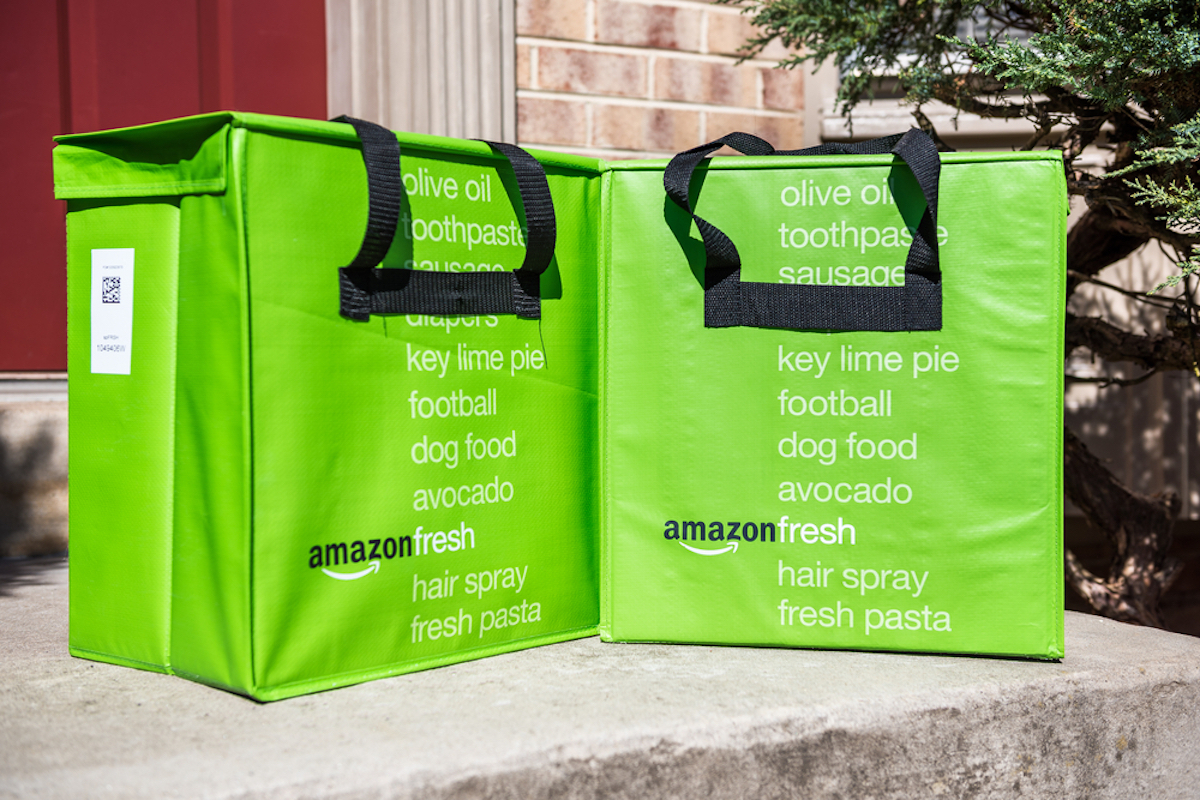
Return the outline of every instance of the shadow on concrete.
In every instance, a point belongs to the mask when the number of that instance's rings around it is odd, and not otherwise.
[[[0,435],[0,558],[30,554],[39,555],[61,549],[54,535],[34,531],[33,495],[39,487],[35,478],[45,474],[53,456],[56,443],[52,422],[41,422],[35,434],[18,446],[7,437]],[[0,422],[5,413],[0,409]]]
[[[25,558],[0,558],[0,597],[11,596],[16,589],[27,586],[47,585],[54,582],[48,578],[48,574],[57,570],[66,565],[67,561],[66,553],[60,555]]]

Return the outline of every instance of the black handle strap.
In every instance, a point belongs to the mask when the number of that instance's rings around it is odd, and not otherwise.
[[[504,156],[513,168],[526,221],[526,254],[521,268],[511,272],[448,273],[419,270],[375,268],[385,257],[396,231],[403,188],[400,166],[400,149],[395,134],[380,125],[342,115],[335,120],[350,123],[360,138],[368,185],[368,224],[359,252],[348,266],[339,268],[340,315],[364,322],[373,314],[423,314],[452,315],[514,314],[524,319],[540,319],[540,277],[553,259],[556,239],[556,218],[546,176],[540,163],[520,147],[480,139]]]
[[[856,144],[829,143],[801,150],[777,151],[768,142],[747,133],[732,133],[674,156],[664,172],[664,186],[670,199],[690,214],[700,232],[706,255],[705,292],[705,327],[745,326],[809,330],[909,331],[942,329],[942,298],[936,226],[940,158],[933,140],[916,128],[904,133]],[[691,178],[700,162],[725,144],[747,155],[895,154],[909,166],[927,201],[905,264],[905,283],[903,287],[825,286],[741,282],[741,259],[736,247],[725,233],[694,213],[689,197]]]

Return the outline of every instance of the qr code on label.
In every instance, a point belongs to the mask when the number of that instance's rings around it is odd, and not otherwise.
[[[102,277],[102,294],[101,301],[105,304],[120,304],[120,277]]]

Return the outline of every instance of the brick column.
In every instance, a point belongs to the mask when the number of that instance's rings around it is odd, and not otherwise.
[[[755,31],[735,8],[713,5],[705,0],[517,0],[517,133],[520,144],[611,159],[668,156],[734,130],[756,133],[779,147],[801,147],[804,95],[802,70],[779,70],[773,65],[788,52],[775,43],[759,58],[738,65],[735,53]]]

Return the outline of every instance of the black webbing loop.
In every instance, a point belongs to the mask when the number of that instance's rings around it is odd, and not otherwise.
[[[726,144],[746,155],[771,155],[775,153],[774,147],[764,140],[750,134],[734,132],[711,142],[683,152],[673,157],[664,172],[664,186],[671,199],[688,213],[696,223],[704,244],[706,255],[706,269],[716,269],[740,266],[740,257],[732,242],[723,232],[694,213],[689,198],[689,190],[693,172],[702,160]]]
[[[343,116],[334,121],[343,121],[352,125],[363,144],[362,151],[367,173],[368,189],[368,218],[365,236],[359,251],[347,268],[372,267],[382,261],[393,240],[399,215],[401,192],[400,152],[398,142],[394,134],[383,127],[358,119]]]
[[[556,219],[552,199],[544,170],[539,162],[523,149],[510,144],[479,139],[506,157],[512,166],[518,187],[528,230],[525,260],[518,271],[539,276],[547,269],[553,257],[556,240]]]
[[[543,167],[522,148],[505,143],[485,142],[508,160],[513,169],[526,220],[526,254],[521,268],[510,272],[445,273],[420,270],[375,268],[383,259],[395,235],[403,189],[400,167],[400,150],[395,134],[380,125],[345,116],[335,119],[352,125],[361,141],[368,182],[368,221],[363,243],[353,262],[339,269],[340,315],[366,322],[372,314],[422,314],[451,315],[513,314],[525,319],[540,319],[540,277],[553,259],[556,239],[556,222],[552,199]]]
[[[705,327],[749,326],[807,330],[904,331],[941,329],[941,285],[936,228],[940,157],[932,140],[916,128],[904,133],[856,144],[829,143],[801,150],[777,151],[767,142],[750,134],[734,133],[674,156],[664,172],[664,186],[669,197],[692,217],[701,235],[706,253],[705,290]],[[927,201],[907,256],[904,287],[822,286],[741,282],[741,258],[733,242],[715,226],[695,214],[689,198],[691,178],[700,161],[725,144],[747,155],[895,154],[909,166]]]

